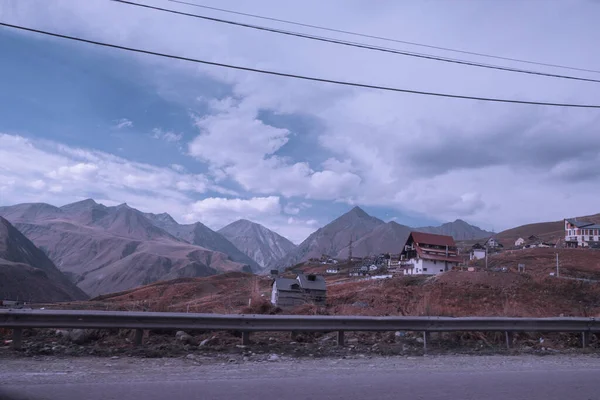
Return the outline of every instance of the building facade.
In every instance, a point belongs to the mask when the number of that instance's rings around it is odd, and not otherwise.
[[[434,275],[448,271],[460,264],[461,260],[454,239],[450,236],[440,235],[418,232],[411,232],[406,242],[400,255],[400,265],[405,275]]]
[[[596,224],[588,221],[573,219],[564,219],[565,233],[565,247],[587,247],[600,248],[600,224]]]
[[[326,283],[323,276],[312,274],[298,274],[296,279],[286,278],[279,278],[274,281],[272,286],[271,303],[281,307],[292,307],[302,305],[308,303],[312,303],[320,305],[324,305],[326,301]]]

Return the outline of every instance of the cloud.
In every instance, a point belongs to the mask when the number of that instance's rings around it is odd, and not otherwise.
[[[163,140],[169,143],[176,143],[180,141],[183,137],[183,134],[180,133],[178,134],[171,131],[163,131],[162,129],[158,128],[154,128],[152,137],[155,139],[159,140]]]
[[[183,166],[179,164],[171,164],[170,167],[174,170],[178,172],[185,172],[186,170],[187,169]]]
[[[131,128],[134,125],[132,121],[126,118],[121,118],[123,119],[116,120],[114,126],[113,124],[113,128],[118,130],[127,128]]]
[[[226,225],[239,219],[252,219],[261,218],[267,216],[278,216],[281,212],[281,206],[279,197],[273,196],[267,197],[255,197],[248,199],[234,198],[236,199],[222,198],[206,198],[196,202],[192,205],[190,214],[186,215],[187,221],[200,220],[211,226]]]
[[[130,55],[148,70],[170,71],[185,83],[157,78],[156,87],[190,91],[203,101],[183,105],[187,111],[202,103],[209,111],[196,113],[197,136],[188,142],[187,151],[210,171],[200,180],[171,178],[168,173],[152,171],[153,179],[145,180],[145,170],[127,171],[129,189],[168,187],[175,191],[208,188],[216,182],[233,182],[246,198],[278,197],[285,200],[283,211],[293,216],[300,202],[314,199],[387,207],[404,212],[442,219],[469,216],[474,221],[499,227],[598,211],[596,199],[600,193],[600,140],[597,111],[463,101],[335,86]],[[198,24],[196,20],[95,0],[79,2],[57,0],[50,5],[20,2],[1,8],[6,18],[19,23],[149,49],[220,62],[427,91],[560,102],[597,103],[597,88],[587,83],[500,72],[360,50],[216,24]],[[538,5],[531,2],[516,2],[509,7],[494,1],[459,6],[444,2],[426,5],[403,2],[385,2],[375,9],[362,2],[311,2],[294,5],[266,0],[246,11],[313,21],[318,6],[320,19],[353,29],[392,37],[399,20],[407,33],[425,43],[468,43],[473,50],[558,63],[557,55],[575,65],[594,65],[600,63],[593,41],[581,44],[580,37],[594,37],[596,5],[587,1],[555,2],[541,18]],[[314,145],[298,156],[284,155],[306,131],[302,126],[271,124],[258,118],[262,109],[274,114],[307,115],[323,126]],[[65,159],[45,171],[57,171],[83,163],[98,165],[100,178],[105,174],[102,163],[120,163],[104,155],[78,156],[78,149],[62,149]],[[225,87],[219,96],[207,94],[204,87],[189,87],[189,80],[198,76]],[[0,188],[18,186],[20,181],[0,169]],[[512,14],[523,16],[507,31],[504,23]],[[26,177],[25,183],[47,178],[42,175]],[[576,213],[572,200],[567,202],[569,194],[578,197]],[[287,226],[287,217],[270,225]],[[224,196],[233,189],[217,186]],[[315,153],[322,157],[316,162],[307,159]],[[502,30],[502,37],[488,34]],[[523,66],[503,61],[504,66]],[[168,141],[161,130],[158,138]]]
[[[198,196],[211,191],[228,191],[215,184],[204,175],[180,172],[174,170],[131,161],[108,153],[67,146],[52,142],[28,139],[24,137],[0,133],[0,204],[13,204],[23,202],[45,202],[61,205],[83,198],[91,197],[119,204],[125,202],[144,211],[172,213],[174,217],[180,218],[189,213]]]

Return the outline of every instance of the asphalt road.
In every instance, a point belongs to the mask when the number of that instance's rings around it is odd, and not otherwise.
[[[402,358],[351,360],[292,361],[211,365],[203,365],[185,360],[118,360],[107,363],[106,359],[92,359],[68,361],[60,360],[47,365],[47,361],[7,361],[16,365],[0,367],[0,400],[111,400],[218,399],[263,400],[376,399],[380,400],[395,399],[474,399],[507,400],[600,399],[600,357],[530,357],[498,357],[447,357],[406,359]]]

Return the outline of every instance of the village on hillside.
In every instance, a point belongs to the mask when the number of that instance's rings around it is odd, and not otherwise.
[[[470,245],[468,241],[456,242],[452,236],[412,231],[403,245],[399,244],[399,252],[395,254],[387,253],[364,257],[352,257],[352,241],[349,242],[349,257],[345,259],[337,259],[325,254],[318,258],[309,259],[306,263],[289,268],[283,273],[277,270],[271,270],[269,275],[273,280],[271,299],[272,304],[282,307],[291,307],[309,303],[325,305],[327,282],[336,285],[346,282],[357,281],[389,279],[402,276],[434,276],[450,271],[472,272],[481,271],[522,273],[526,272],[527,265],[524,259],[530,259],[537,249],[580,249],[593,251],[600,248],[600,224],[578,219],[564,219],[564,236],[553,242],[542,239],[534,234],[514,240],[500,240],[496,234]],[[547,275],[560,278],[560,264],[559,253],[554,253],[557,257],[546,267],[553,270]],[[588,275],[578,276],[567,276],[563,274],[562,278],[573,279],[591,280]],[[598,276],[592,276],[600,281],[600,270]],[[519,252],[523,255],[520,260]]]

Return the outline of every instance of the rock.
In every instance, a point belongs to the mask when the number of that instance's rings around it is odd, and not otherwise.
[[[396,331],[394,334],[395,337],[398,338],[403,338],[407,335],[406,334],[404,331]]]
[[[61,337],[68,337],[70,336],[70,332],[67,330],[60,330],[60,329],[55,331],[55,335]]]
[[[69,336],[70,340],[74,343],[79,345],[84,344],[90,340],[90,335],[88,331],[81,329],[74,329],[70,332]]]
[[[417,343],[424,343],[424,339],[420,337],[417,337],[416,340]]]
[[[369,307],[368,303],[360,301],[359,301],[352,303],[353,308],[354,307],[363,308],[367,308]]]
[[[288,344],[293,345],[297,344],[297,342],[293,341]]]
[[[248,346],[242,345],[236,345],[236,347],[242,349],[244,349]]]
[[[244,358],[243,356],[243,361],[246,362],[247,362],[251,359],[249,357],[245,356]]]
[[[227,361],[230,363],[235,363],[237,360],[233,358],[231,358]]]
[[[319,339],[320,342],[326,342],[331,340],[334,339],[335,336],[331,335],[327,336],[325,336]]]
[[[272,341],[270,342],[277,340],[273,337],[269,337],[269,339],[267,340]]]
[[[202,347],[207,346],[213,343],[216,339],[217,338],[213,336],[213,337],[206,339],[202,340],[200,343],[199,347]]]
[[[193,337],[185,332],[183,331],[177,331],[176,334],[176,340],[183,343],[188,343],[192,341],[193,339]]]
[[[358,338],[351,338],[346,340],[346,343],[351,344],[357,344],[358,342]]]
[[[118,356],[114,356],[110,358],[113,360],[117,360],[121,357]]]
[[[274,362],[276,362],[280,360],[280,357],[276,354],[272,354],[268,357],[267,361]]]

